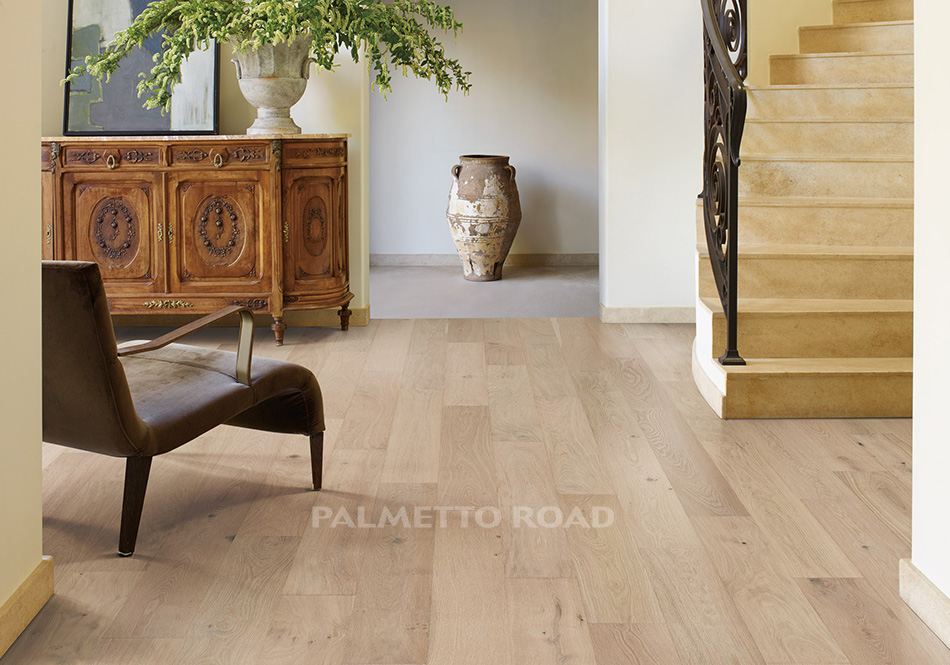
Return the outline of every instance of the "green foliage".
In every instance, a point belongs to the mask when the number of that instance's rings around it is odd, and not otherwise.
[[[170,109],[173,86],[180,80],[182,64],[192,52],[206,48],[213,39],[222,42],[233,41],[240,50],[255,49],[262,44],[294,41],[301,34],[312,34],[311,60],[324,69],[332,69],[337,52],[348,52],[355,62],[365,53],[370,70],[375,72],[374,86],[382,93],[391,91],[392,68],[435,82],[439,90],[446,96],[454,87],[466,93],[470,90],[469,72],[463,71],[458,61],[445,56],[443,45],[429,34],[429,28],[438,29],[456,36],[463,24],[455,20],[452,10],[431,0],[396,0],[386,3],[375,0],[155,0],[135,19],[128,29],[118,33],[100,54],[88,56],[84,64],[73,69],[65,80],[73,81],[86,72],[99,80],[108,79],[132,50],[159,31],[164,31],[161,52],[155,55],[155,67],[138,83],[138,95],[147,97],[144,107]]]

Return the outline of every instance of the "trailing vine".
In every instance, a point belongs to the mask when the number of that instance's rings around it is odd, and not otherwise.
[[[162,50],[154,56],[155,65],[149,73],[143,75],[137,87],[139,97],[146,96],[145,107],[170,110],[173,87],[180,81],[182,65],[192,52],[208,48],[213,41],[232,42],[239,51],[253,50],[265,43],[293,42],[301,34],[312,34],[311,60],[321,69],[332,69],[338,53],[347,52],[357,63],[365,53],[368,70],[375,73],[373,86],[383,94],[391,90],[392,70],[433,81],[445,96],[454,88],[466,93],[470,90],[469,72],[464,71],[457,60],[446,56],[443,44],[429,33],[432,28],[456,36],[462,26],[449,7],[440,5],[432,0],[395,0],[385,3],[378,0],[156,0],[147,6],[126,30],[118,32],[99,54],[87,56],[84,64],[72,69],[65,81],[74,81],[85,73],[107,82],[125,57],[155,34],[162,32]]]

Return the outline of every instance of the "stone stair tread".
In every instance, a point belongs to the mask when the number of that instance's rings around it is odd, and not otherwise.
[[[750,244],[743,245],[740,243],[740,258],[777,258],[795,256],[832,260],[842,258],[882,259],[900,259],[913,260],[913,247],[878,246],[812,245],[784,245]],[[701,257],[709,258],[709,253],[705,242],[697,243],[697,251]]]
[[[907,19],[903,20],[879,21],[831,24],[803,26],[799,29],[803,30],[839,30],[844,28],[863,27],[900,26],[914,25],[913,19]]]
[[[881,1],[879,0],[833,0],[833,5],[838,5],[853,4],[858,5],[867,3],[868,4],[872,4]],[[908,20],[913,20],[912,18]]]
[[[693,369],[697,385],[711,406],[725,418],[903,417],[910,416],[912,372],[913,159],[913,70],[912,7],[909,0],[834,0],[833,23],[799,27],[801,53],[770,55],[772,83],[749,85],[748,146],[740,158],[749,168],[740,170],[739,292],[753,297],[738,298],[737,310],[746,327],[746,365],[723,367],[715,360],[724,345],[726,326],[710,271],[700,209],[697,216],[699,277]],[[742,242],[742,208],[748,209],[747,239],[755,242]],[[801,271],[798,278],[786,279],[789,272]],[[862,59],[877,55],[885,60]]]
[[[754,117],[746,119],[746,124],[855,124],[884,124],[888,123],[899,124],[913,124],[915,119],[908,117],[901,117],[887,118],[883,117],[865,118],[846,118],[830,117],[826,118],[804,117],[776,117],[772,118]]]
[[[819,90],[830,89],[834,90],[841,89],[888,89],[899,88],[914,89],[914,83],[906,83],[893,82],[889,83],[817,83],[795,84],[774,84],[746,85],[748,91],[775,90]],[[913,52],[903,52],[900,54],[913,54]]]
[[[837,313],[896,312],[913,313],[913,300],[896,299],[816,299],[765,298],[738,298],[738,313],[743,314],[780,313]],[[704,297],[700,301],[716,316],[724,316],[718,298]]]
[[[841,58],[895,56],[914,56],[914,50],[893,50],[891,51],[869,51],[843,52],[783,54],[774,54],[769,57],[773,60],[778,59],[804,60],[825,59]]]
[[[764,376],[772,377],[798,375],[850,376],[855,375],[881,374],[912,377],[913,365],[913,357],[875,358],[847,357],[845,358],[744,358],[747,364],[743,366],[730,366],[721,368],[729,376],[730,380],[753,379]]]
[[[780,155],[751,153],[741,155],[741,161],[772,162],[788,162],[867,163],[875,162],[880,163],[914,163],[914,155],[882,154],[854,155],[809,155]]]
[[[821,207],[836,208],[840,207],[853,208],[880,208],[913,209],[915,200],[906,198],[892,198],[870,199],[865,198],[827,197],[739,197],[740,212],[743,206],[798,207]],[[702,199],[697,199],[697,205],[702,205]]]

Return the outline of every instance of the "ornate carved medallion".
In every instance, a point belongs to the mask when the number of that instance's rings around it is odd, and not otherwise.
[[[88,165],[92,165],[102,158],[102,153],[97,152],[90,150],[72,153],[70,155],[70,161],[80,162]]]
[[[123,153],[124,160],[130,163],[136,164],[146,162],[156,162],[156,152],[149,150],[145,150],[131,149]]]
[[[239,217],[233,205],[229,202],[228,197],[217,197],[212,197],[208,203],[200,213],[200,220],[198,228],[198,235],[202,244],[213,259],[224,259],[233,252],[241,232]]]
[[[328,236],[326,202],[320,197],[314,197],[309,200],[304,208],[304,217],[303,221],[304,241],[307,252],[313,256],[321,256],[326,248]]]
[[[346,153],[345,148],[341,147],[328,148],[324,147],[318,147],[314,148],[292,148],[288,157],[299,159],[307,160],[319,157],[344,157]]]
[[[268,307],[268,300],[264,298],[250,298],[248,299],[232,300],[227,304],[245,307],[254,310],[264,309]]]
[[[174,160],[180,162],[190,162],[195,163],[203,161],[208,157],[208,153],[198,148],[195,148],[190,150],[181,149],[174,152]]]
[[[252,147],[242,146],[230,151],[230,157],[231,157],[243,163],[248,162],[259,162],[265,160],[265,147]]]
[[[92,226],[94,242],[103,256],[113,261],[120,259],[131,249],[136,239],[136,217],[134,211],[129,209],[121,197],[102,199],[93,211],[93,222]]]

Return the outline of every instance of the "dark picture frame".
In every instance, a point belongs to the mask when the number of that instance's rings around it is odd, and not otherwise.
[[[213,135],[218,133],[219,111],[219,47],[216,43],[206,51],[198,51],[191,55],[183,68],[182,79],[174,89],[171,110],[163,115],[159,109],[144,109],[145,98],[137,95],[138,74],[150,71],[153,66],[152,55],[160,50],[162,35],[158,34],[149,39],[124,60],[109,82],[100,82],[88,75],[65,85],[64,99],[63,134],[69,136]],[[85,56],[107,43],[115,32],[126,28],[149,4],[149,0],[69,0],[66,52],[66,72],[84,61]]]

